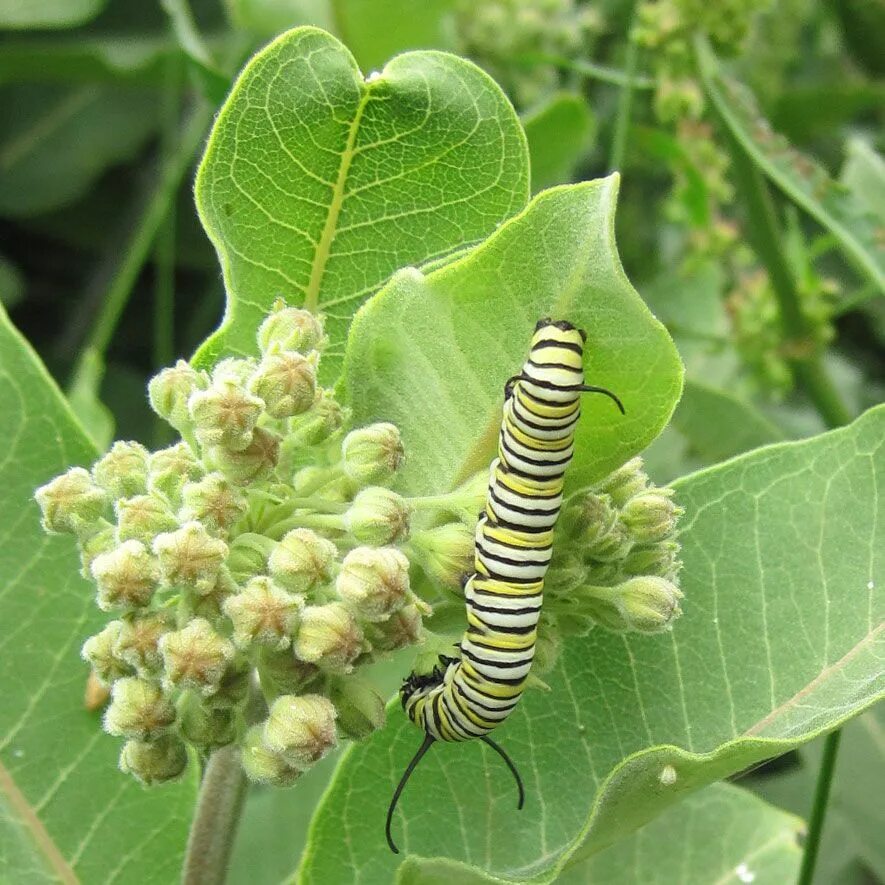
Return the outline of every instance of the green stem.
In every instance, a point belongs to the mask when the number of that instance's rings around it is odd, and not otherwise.
[[[112,338],[120,316],[128,300],[140,272],[147,258],[160,226],[167,214],[177,191],[201,143],[211,118],[211,108],[202,104],[190,114],[184,125],[174,155],[161,164],[156,185],[124,250],[122,257],[104,297],[99,314],[83,350],[87,352],[91,349],[103,355]]]
[[[797,380],[827,425],[833,427],[849,423],[852,417],[827,373],[815,346],[809,324],[803,312],[794,277],[782,245],[783,239],[769,190],[758,169],[725,124],[720,128],[730,151],[734,181],[738,195],[745,207],[748,219],[747,235],[760,261],[766,268],[777,303],[783,343]]]
[[[279,540],[289,531],[296,528],[307,528],[338,531],[344,531],[343,518],[337,514],[326,514],[311,513],[297,515],[273,524],[264,530],[264,534],[273,540]]]
[[[633,22],[635,17],[635,6],[629,20],[627,35],[626,66],[626,77],[619,96],[609,162],[609,171],[619,171],[623,165],[631,112],[633,93],[636,81],[635,75],[638,62],[638,47],[636,41],[632,39]]]
[[[226,878],[228,864],[247,790],[248,784],[239,759],[239,748],[235,745],[229,745],[218,750],[211,756],[205,770],[189,835],[182,875],[182,885],[223,885]]]
[[[521,54],[511,59],[514,63],[529,66],[547,64],[582,75],[586,78],[618,86],[629,86],[634,89],[648,90],[654,88],[655,81],[651,78],[636,74],[635,66],[623,71],[594,63],[586,60],[577,60],[554,54],[539,52]]]
[[[798,879],[798,885],[811,885],[813,879],[834,771],[842,730],[836,730],[827,736],[815,790],[814,801],[801,869]]]
[[[835,304],[831,313],[831,317],[836,318],[852,311],[881,294],[879,289],[874,283],[870,282],[863,286],[854,293]]]

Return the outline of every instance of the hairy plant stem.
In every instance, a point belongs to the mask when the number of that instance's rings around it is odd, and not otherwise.
[[[798,879],[798,885],[811,885],[813,879],[828,802],[841,734],[841,730],[836,730],[828,735],[825,742],[823,755],[816,785],[813,805],[800,873]]]
[[[633,94],[636,80],[635,76],[638,63],[638,46],[632,38],[633,23],[636,15],[636,3],[629,17],[627,31],[626,68],[626,77],[619,96],[609,161],[609,171],[619,171],[623,165],[630,119]]]
[[[248,783],[240,763],[238,746],[230,745],[216,750],[209,759],[201,783],[195,814],[191,825],[182,873],[182,885],[221,885],[225,882],[229,860],[248,787]]]

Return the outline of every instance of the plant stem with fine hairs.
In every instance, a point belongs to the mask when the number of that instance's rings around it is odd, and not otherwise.
[[[841,730],[836,730],[827,736],[815,791],[814,802],[798,881],[798,885],[811,885],[813,878],[829,796],[841,734]]]

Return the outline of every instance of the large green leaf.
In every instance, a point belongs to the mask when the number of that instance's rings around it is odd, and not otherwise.
[[[617,841],[692,791],[836,727],[871,704],[885,692],[881,662],[883,650],[885,520],[878,518],[885,481],[885,407],[878,407],[847,427],[805,441],[776,444],[691,476],[677,483],[677,498],[685,508],[682,535],[684,610],[672,633],[660,637],[618,636],[597,629],[584,640],[569,642],[555,671],[545,678],[552,691],[530,693],[501,731],[500,738],[521,768],[529,791],[525,809],[517,814],[512,781],[498,759],[481,744],[435,746],[410,782],[394,824],[401,848],[412,854],[411,869],[421,869],[423,857],[442,856],[463,862],[505,881],[549,882],[560,869]],[[387,728],[347,753],[314,821],[300,879],[307,883],[358,880],[364,883],[389,882],[401,860],[384,849],[383,822],[389,796],[421,735],[403,716],[392,716]]]
[[[593,882],[604,883],[683,883],[693,885],[716,885],[748,883],[755,885],[782,885],[795,881],[802,857],[798,842],[805,825],[802,820],[760,800],[747,791],[725,784],[714,784],[689,797],[631,836],[567,870],[557,881],[562,885]]]
[[[83,23],[96,16],[107,5],[108,0],[0,0],[0,28],[67,28]]]
[[[96,453],[36,357],[0,311],[0,409],[4,417],[0,430],[0,527],[0,575],[0,621],[4,626],[0,664],[3,698],[0,708],[0,865],[0,881],[19,883],[49,881],[168,883],[178,877],[195,790],[190,782],[148,791],[117,770],[119,742],[102,733],[98,714],[85,709],[83,698],[87,669],[78,656],[81,642],[107,619],[95,607],[93,587],[79,576],[79,562],[71,538],[45,536],[40,527],[38,509],[32,498],[34,488],[72,464],[89,464]]]
[[[783,137],[776,134],[760,112],[751,93],[720,70],[716,58],[706,44],[698,43],[699,67],[707,93],[726,126],[759,169],[791,199],[831,232],[860,271],[885,293],[885,245],[881,233],[881,227],[863,204],[845,187],[832,179],[821,165],[796,151]]]
[[[623,418],[607,398],[586,396],[576,443],[584,455],[573,464],[567,479],[574,484],[596,480],[648,444],[666,424],[680,392],[681,363],[666,330],[652,316],[622,272],[614,241],[613,226],[618,180],[616,175],[605,179],[553,189],[538,195],[524,212],[467,255],[424,276],[414,268],[401,271],[357,316],[349,339],[345,373],[348,396],[357,424],[382,418],[401,427],[408,458],[401,478],[406,489],[422,492],[442,491],[489,463],[496,441],[504,381],[521,368],[536,321],[543,316],[566,318],[587,330],[585,369],[589,383],[608,387],[622,399],[627,413]]]
[[[196,360],[204,365],[223,353],[252,353],[256,326],[277,297],[326,313],[330,345],[322,363],[327,380],[340,370],[344,339],[354,310],[399,267],[431,260],[482,238],[526,203],[528,184],[527,147],[515,113],[498,87],[472,63],[438,52],[415,52],[398,56],[380,72],[364,79],[348,50],[328,33],[305,26],[283,35],[248,63],[218,117],[197,177],[196,196],[201,218],[219,254],[229,295],[224,325],[198,352]]]

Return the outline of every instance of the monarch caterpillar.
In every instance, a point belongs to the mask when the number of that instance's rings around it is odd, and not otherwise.
[[[459,645],[461,658],[440,657],[441,665],[427,675],[411,673],[401,688],[402,705],[410,720],[425,731],[424,741],[407,767],[391,799],[386,822],[386,837],[392,852],[399,853],[391,835],[392,818],[400,795],[413,771],[435,740],[454,742],[478,738],[499,754],[514,776],[519,793],[518,809],[524,805],[524,787],[515,765],[503,749],[487,735],[509,716],[521,697],[532,664],[545,575],[551,558],[553,531],[561,507],[564,474],[573,453],[574,434],[580,413],[580,393],[590,391],[608,395],[624,414],[620,400],[608,390],[583,384],[583,348],[587,335],[567,321],[539,320],[522,371],[507,381],[497,457],[491,464],[486,505],[477,522],[473,573],[463,581],[468,625]]]

